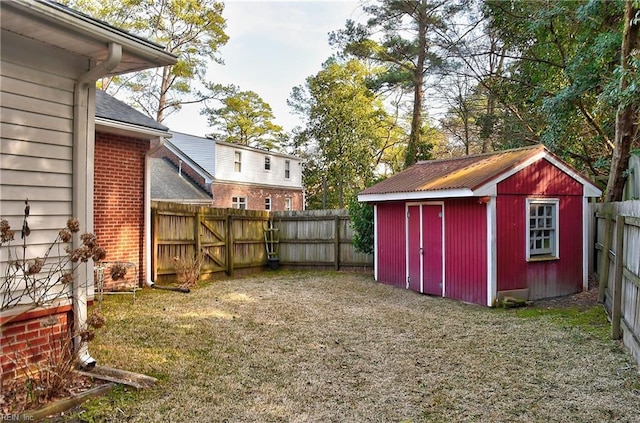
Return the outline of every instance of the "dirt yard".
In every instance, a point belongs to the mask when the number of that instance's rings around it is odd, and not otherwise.
[[[108,296],[104,307],[108,321],[89,348],[101,364],[147,374],[161,379],[157,387],[138,392],[120,389],[108,397],[93,401],[70,418],[83,421],[272,422],[640,422],[640,381],[637,366],[619,344],[607,338],[609,328],[601,306],[595,305],[555,309],[552,303],[521,309],[491,309],[423,295],[375,283],[370,275],[328,272],[269,272],[256,276],[210,283],[187,294],[144,290],[132,306],[130,296]]]

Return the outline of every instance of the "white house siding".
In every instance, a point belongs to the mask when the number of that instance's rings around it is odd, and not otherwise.
[[[73,90],[77,73],[88,67],[88,63],[81,63],[76,57],[2,30],[1,38],[0,95],[0,215],[9,222],[16,231],[16,245],[20,242],[20,229],[25,206],[24,201],[28,199],[31,207],[29,221],[32,232],[29,238],[29,257],[42,256],[72,213]],[[6,266],[7,250],[0,251],[0,263]]]
[[[284,187],[302,189],[302,171],[301,160],[293,156],[289,156],[246,147],[216,142],[216,169],[215,176],[217,180]],[[235,151],[241,152],[241,172],[235,172]],[[271,171],[266,171],[264,167],[266,156],[271,158]],[[290,177],[285,179],[285,163],[288,159],[290,163]]]

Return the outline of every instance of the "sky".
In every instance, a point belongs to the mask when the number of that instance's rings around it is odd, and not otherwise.
[[[274,122],[288,131],[300,123],[299,118],[292,114],[287,102],[293,87],[303,85],[307,77],[317,74],[323,62],[334,53],[328,42],[328,33],[343,28],[347,19],[358,20],[362,13],[356,1],[304,1],[252,1],[226,0],[223,15],[227,22],[226,32],[230,39],[218,52],[225,65],[212,64],[207,73],[207,80],[217,83],[237,85],[243,91],[254,91],[271,106],[275,117]],[[169,116],[163,123],[174,131],[200,136],[212,132],[205,117],[199,114],[201,105],[185,105],[182,110]]]

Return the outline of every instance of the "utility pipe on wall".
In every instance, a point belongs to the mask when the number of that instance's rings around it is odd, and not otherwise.
[[[95,131],[94,127],[95,109],[95,101],[89,101],[95,94],[95,82],[116,68],[122,59],[122,46],[111,42],[108,46],[108,54],[106,59],[78,78],[74,86],[73,137],[72,215],[85,224],[88,232],[93,232],[93,186],[94,176],[93,172]],[[87,290],[89,285],[93,283],[93,271],[87,263],[78,267],[78,273],[74,279],[72,297],[73,304],[74,330],[85,329],[87,316]],[[85,368],[94,366],[96,362],[89,354],[87,342],[82,340],[81,336],[76,335],[74,339],[74,349],[81,367]],[[76,250],[81,244],[79,233],[74,233],[72,244]]]

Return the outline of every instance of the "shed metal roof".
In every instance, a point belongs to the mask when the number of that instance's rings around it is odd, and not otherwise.
[[[540,159],[545,158],[584,185],[589,185],[585,191],[588,196],[599,196],[600,192],[598,188],[572,168],[549,152],[542,144],[534,146],[450,159],[422,161],[391,177],[362,191],[359,196],[360,201],[382,201],[392,199],[400,199],[399,195],[406,195],[410,198],[426,198],[486,195],[500,180],[504,179],[523,167]]]

